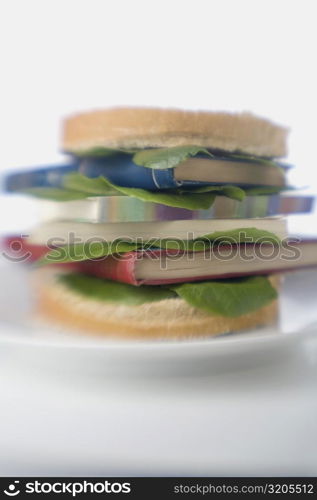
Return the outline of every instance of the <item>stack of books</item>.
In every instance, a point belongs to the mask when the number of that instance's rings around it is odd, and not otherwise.
[[[286,216],[298,213],[310,213],[314,198],[296,192],[287,182],[287,173],[291,167],[277,159],[284,154],[286,133],[284,129],[265,120],[249,115],[179,112],[172,110],[118,110],[82,114],[65,121],[63,148],[69,154],[66,164],[25,169],[8,175],[5,181],[5,191],[35,197],[43,206],[43,220],[29,236],[8,235],[6,245],[12,256],[28,255],[27,262],[37,262],[37,272],[44,267],[54,271],[54,279],[45,291],[47,315],[60,317],[71,294],[82,298],[83,304],[77,315],[87,330],[87,318],[92,313],[86,303],[112,304],[111,314],[120,304],[131,307],[122,319],[107,321],[107,312],[90,321],[91,329],[105,333],[120,332],[129,327],[129,313],[133,324],[136,308],[148,302],[158,302],[162,310],[158,319],[159,328],[145,326],[141,316],[133,331],[147,331],[147,336],[183,336],[221,333],[269,323],[276,317],[271,305],[276,302],[278,286],[274,276],[283,272],[317,265],[317,241],[289,237]],[[173,314],[165,304],[166,300],[177,308],[186,303],[185,313]],[[52,289],[60,290],[60,301]],[[68,316],[75,318],[73,309]]]

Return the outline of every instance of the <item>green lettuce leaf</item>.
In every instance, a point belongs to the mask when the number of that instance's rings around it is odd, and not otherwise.
[[[80,273],[60,274],[59,281],[76,292],[92,299],[133,306],[145,303],[179,297],[195,308],[203,310],[209,313],[227,317],[237,317],[256,310],[266,305],[277,298],[277,293],[266,277],[262,276],[255,276],[242,278],[178,284],[165,286],[152,286],[142,285],[137,287],[132,285],[102,279]]]
[[[165,287],[157,286],[147,286],[145,285],[138,287],[131,285],[103,279],[78,273],[63,274],[59,276],[59,281],[68,287],[81,294],[89,298],[114,303],[120,303],[126,305],[139,305],[145,303],[163,300],[178,297],[175,292]]]
[[[179,188],[180,192],[195,193],[201,193],[212,192],[238,201],[242,201],[246,196],[245,190],[237,186],[231,185],[209,185],[205,186],[191,188]]]
[[[171,289],[192,306],[210,313],[227,317],[237,317],[257,310],[277,298],[277,292],[266,277],[262,276],[253,276],[244,278],[210,281],[206,282],[177,284],[169,287]]]
[[[225,185],[226,186],[206,186],[191,190],[179,189],[164,191],[149,191],[137,188],[131,188],[119,186],[112,183],[104,177],[100,177],[91,179],[81,174],[75,172],[65,176],[63,184],[66,189],[86,192],[88,196],[103,196],[111,194],[121,194],[137,198],[143,201],[163,204],[168,206],[188,209],[192,210],[207,209],[212,205],[215,199],[216,195],[222,195],[238,200],[242,200],[244,196],[244,191],[238,187]]]
[[[62,246],[51,250],[37,262],[37,265],[43,265],[47,264],[77,262],[87,260],[99,259],[114,254],[120,254],[135,250],[155,248],[192,251],[191,252],[208,250],[213,244],[228,244],[251,243],[264,242],[275,244],[279,244],[280,240],[277,236],[268,231],[255,228],[240,228],[229,231],[218,231],[190,240],[166,239],[153,239],[142,243],[142,245],[137,243],[117,240],[110,242],[95,242]]]
[[[239,228],[234,230],[224,231],[218,231],[190,240],[164,239],[153,241],[152,245],[159,247],[157,248],[178,250],[195,251],[193,252],[207,250],[214,244],[233,244],[266,242],[276,245],[281,243],[280,238],[274,234],[268,231],[255,228]]]
[[[90,178],[76,172],[65,175],[63,182],[64,187],[68,190],[82,191],[86,196],[108,196],[119,195],[121,194],[118,189],[103,177],[94,178]]]
[[[187,146],[179,146],[167,148],[150,148],[142,150],[136,149],[128,149],[120,148],[116,149],[104,147],[95,147],[84,150],[72,151],[71,154],[80,157],[104,157],[111,156],[116,154],[123,153],[134,155],[133,160],[137,165],[153,168],[163,169],[168,168],[172,168],[191,156],[195,156],[200,153],[208,156],[217,158],[240,161],[246,161],[259,164],[272,166],[283,167],[285,164],[271,158],[259,157],[249,154],[236,152],[232,153],[218,150],[214,151],[200,146],[192,145]]]
[[[183,208],[190,210],[209,209],[214,202],[216,196],[216,192],[194,193],[172,191],[158,192],[153,192],[141,189],[131,188],[120,188],[121,192],[146,202],[152,202],[161,204],[172,207]]]
[[[161,148],[141,150],[134,154],[132,161],[137,165],[154,169],[165,169],[174,168],[185,160],[198,154],[201,153],[213,158],[213,155],[208,150],[202,147],[192,145],[194,146],[181,146],[166,148]]]
[[[95,147],[86,150],[72,151],[72,154],[78,157],[92,157],[90,158],[103,157],[112,156],[117,154],[120,153],[133,154],[138,150],[134,149],[133,150],[127,149],[116,149],[101,147]]]

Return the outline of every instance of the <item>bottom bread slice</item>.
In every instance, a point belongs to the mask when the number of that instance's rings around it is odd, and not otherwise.
[[[229,318],[211,314],[195,308],[180,298],[175,298],[141,304],[136,306],[105,302],[100,300],[90,299],[70,289],[62,283],[56,280],[56,274],[46,270],[34,271],[35,283],[37,294],[37,314],[50,320],[54,323],[77,330],[81,330],[88,334],[92,333],[112,337],[135,338],[179,338],[202,337],[244,330],[271,324],[277,320],[278,312],[278,301],[276,300],[254,312],[247,313],[239,317]],[[275,277],[270,280],[276,288],[278,281]]]

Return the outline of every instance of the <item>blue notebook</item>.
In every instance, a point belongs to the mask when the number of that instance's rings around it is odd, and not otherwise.
[[[123,154],[109,158],[81,159],[75,160],[68,164],[64,165],[56,165],[39,167],[35,169],[27,170],[22,171],[8,175],[5,180],[5,190],[10,192],[19,191],[35,187],[63,187],[63,182],[64,176],[72,172],[78,172],[90,178],[96,178],[100,176],[104,176],[112,183],[126,187],[133,187],[151,190],[173,189],[182,185],[193,186],[211,184],[206,182],[180,181],[174,180],[174,169],[156,170],[136,165],[132,161],[127,155]]]
[[[242,186],[259,186],[272,185],[283,186],[285,178],[282,169],[268,166],[257,166],[235,162],[235,163],[217,159],[216,161],[198,158],[184,169],[183,164],[173,168],[161,170],[144,167],[136,165],[127,154],[118,154],[114,156],[99,158],[73,158],[71,162],[65,165],[55,165],[17,172],[8,176],[5,181],[5,190],[10,191],[22,191],[28,188],[39,187],[63,187],[64,176],[72,172],[78,172],[90,178],[105,177],[112,183],[126,187],[140,188],[154,191],[172,189],[183,186],[188,188],[213,184],[230,184]],[[175,171],[179,173],[182,168],[182,180],[175,180]],[[201,172],[201,181],[199,175],[196,180],[188,180],[199,171]]]

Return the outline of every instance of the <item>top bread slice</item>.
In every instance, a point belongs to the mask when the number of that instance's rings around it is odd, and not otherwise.
[[[287,152],[286,143],[288,129],[246,112],[238,113],[195,111],[186,111],[174,109],[144,108],[113,108],[76,114],[65,119],[62,140],[62,146],[64,150],[74,153],[79,153],[96,148],[125,149],[139,149],[155,147],[167,147],[193,145],[229,152],[239,152],[259,156],[275,158],[285,156]]]

